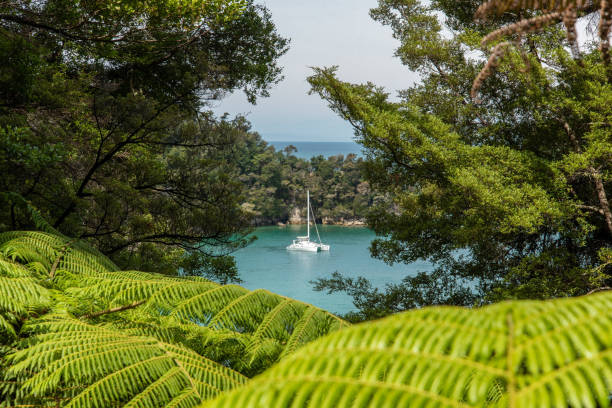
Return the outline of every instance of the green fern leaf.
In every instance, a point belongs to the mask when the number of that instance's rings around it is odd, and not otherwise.
[[[9,260],[0,258],[0,345],[6,344],[16,338],[16,328],[20,320],[27,316],[29,312],[43,308],[48,304],[50,300],[48,290],[40,285],[36,280],[29,276],[32,272],[25,267]]]
[[[243,388],[223,395],[203,406],[210,408],[243,406],[254,407],[399,407],[480,407],[489,406],[512,407],[608,407],[612,387],[612,292],[583,297],[543,302],[531,301],[506,302],[475,310],[447,307],[428,308],[395,315],[379,321],[354,326],[313,342],[288,357]]]
[[[77,316],[84,320],[118,330],[127,335],[150,336],[160,341],[189,348],[252,374],[259,372],[286,355],[310,341],[347,325],[344,321],[315,307],[262,290],[251,291],[236,285],[220,285],[198,277],[177,277],[134,271],[118,271],[111,262],[84,243],[64,236],[46,232],[18,231],[0,234],[0,258],[13,268],[13,288],[20,282],[43,282],[54,289],[53,311],[57,314]],[[1,324],[5,331],[26,310],[11,302],[12,315],[2,314],[3,320]],[[58,340],[56,344],[71,350],[75,345]],[[52,363],[40,358],[40,369]],[[34,304],[34,299],[22,299],[25,303]],[[89,344],[95,344],[94,338],[88,338]],[[30,327],[37,327],[37,322],[30,322]],[[72,332],[71,328],[65,326],[64,331]],[[153,387],[151,391],[164,389]]]
[[[221,285],[202,279],[186,279],[133,271],[94,273],[84,276],[60,272],[57,278],[65,286],[71,286],[66,292],[85,299],[100,299],[96,304],[86,303],[106,310],[131,309],[136,305],[154,315],[162,313],[183,324],[202,326],[221,331],[234,331],[237,343],[246,344],[246,352],[253,363],[260,358],[273,363],[281,354],[285,355],[311,340],[347,325],[344,321],[318,308],[262,290],[251,291],[236,285]],[[82,310],[81,314],[92,316],[104,313],[100,310]]]
[[[6,379],[21,382],[25,400],[53,400],[57,398],[69,398],[68,407],[112,406],[118,404],[129,406],[172,406],[189,407],[213,397],[222,392],[241,385],[246,381],[245,377],[186,348],[162,342],[152,338],[129,335],[115,329],[93,326],[77,320],[56,317],[35,323],[28,329],[35,333],[28,341],[28,346],[6,357],[11,365],[6,371]]]
[[[34,231],[12,231],[10,232],[0,233],[0,252],[11,259],[23,262],[38,262],[45,266],[50,274],[53,267],[77,273],[82,273],[89,270],[97,272],[105,272],[118,270],[117,266],[112,263],[109,259],[83,241],[78,241],[64,236],[51,233]]]

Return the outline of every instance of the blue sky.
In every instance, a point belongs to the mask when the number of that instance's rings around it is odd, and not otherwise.
[[[403,66],[393,54],[399,43],[393,37],[390,29],[375,22],[368,16],[369,9],[376,6],[377,0],[266,0],[258,2],[267,6],[281,35],[291,38],[290,50],[279,62],[284,69],[285,80],[274,87],[269,98],[260,99],[256,105],[250,105],[240,91],[214,104],[213,110],[217,113],[244,114],[253,125],[253,129],[261,134],[267,141],[351,141],[353,135],[350,126],[334,114],[317,95],[307,96],[309,88],[305,78],[310,75],[310,66],[324,66],[339,65],[339,75],[342,80],[353,82],[371,81],[386,88],[393,94],[398,90],[410,86],[418,77]]]

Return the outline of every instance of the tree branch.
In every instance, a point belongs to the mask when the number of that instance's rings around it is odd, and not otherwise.
[[[83,317],[86,318],[93,318],[98,317],[104,315],[110,314],[127,310],[136,308],[137,307],[145,303],[147,301],[145,300],[140,300],[142,301],[137,301],[125,306],[117,307],[105,310],[84,315]]]
[[[610,209],[609,203],[603,182],[601,172],[592,166],[588,166],[587,171],[594,182],[597,195],[600,206],[599,211],[604,217],[608,232],[612,237],[612,213]],[[575,133],[569,124],[565,119],[559,119],[562,123],[565,130],[574,148],[575,152],[579,153],[583,152]]]
[[[77,199],[83,198],[88,195],[84,190],[94,175],[97,170],[109,161],[122,149],[133,142],[135,136],[149,124],[177,102],[178,98],[154,112],[156,113],[144,121],[135,129],[122,141],[118,143],[101,158],[97,158],[81,182],[79,187],[75,195]],[[73,211],[75,210],[77,203],[76,199],[73,199],[70,204],[58,218],[54,224],[54,228],[58,228]]]
[[[63,29],[29,19],[27,18],[9,14],[0,14],[0,20],[10,21],[22,25],[26,25],[34,28],[38,28],[58,34],[72,40],[100,42],[107,43],[114,43],[119,42],[125,39],[125,37],[114,39],[110,36],[98,37],[90,37],[73,34]]]

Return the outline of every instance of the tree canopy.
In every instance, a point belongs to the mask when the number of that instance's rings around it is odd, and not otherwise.
[[[366,149],[366,178],[374,190],[388,197],[373,208],[367,220],[380,237],[370,247],[373,255],[389,263],[427,259],[438,265],[434,272],[407,277],[401,285],[391,285],[386,292],[376,291],[363,280],[347,280],[338,275],[319,282],[319,289],[350,291],[363,306],[361,318],[370,318],[417,306],[447,303],[469,305],[509,298],[544,298],[579,295],[610,284],[609,262],[612,227],[609,204],[612,101],[609,66],[592,43],[583,45],[579,59],[572,55],[563,29],[554,25],[540,31],[504,31],[514,44],[484,78],[476,79],[491,51],[480,44],[488,32],[519,20],[521,16],[508,14],[475,24],[472,16],[479,4],[438,1],[424,3],[414,0],[381,0],[371,14],[374,19],[390,27],[401,44],[395,53],[406,66],[420,74],[423,81],[399,93],[399,100],[391,100],[384,90],[372,84],[349,84],[338,79],[333,68],[317,68],[309,79],[313,91],[329,102],[331,108],[353,125],[357,139]],[[479,102],[471,99],[473,80],[479,81]]]
[[[232,121],[215,118],[206,111],[208,101],[223,97],[228,92],[242,89],[253,103],[283,77],[276,61],[287,49],[288,41],[279,36],[267,10],[250,1],[234,0],[204,1],[153,1],[69,2],[52,0],[43,2],[11,1],[0,3],[0,58],[5,61],[0,78],[0,148],[3,177],[1,191],[18,193],[38,208],[61,232],[89,240],[120,264],[171,273],[184,263],[201,269],[232,268],[232,263],[211,261],[245,244],[251,218],[240,208],[242,187],[230,177],[232,164],[224,160],[237,132]],[[4,201],[9,210],[0,217],[3,230],[29,227],[28,221],[20,218],[14,202]],[[185,250],[202,253],[184,261]]]

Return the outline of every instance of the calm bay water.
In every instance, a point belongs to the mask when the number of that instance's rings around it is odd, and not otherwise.
[[[297,226],[256,228],[255,235],[259,238],[253,244],[235,253],[240,275],[244,281],[243,286],[251,290],[263,288],[282,295],[297,299],[336,313],[345,313],[355,309],[351,298],[347,295],[313,291],[309,281],[329,276],[336,271],[351,277],[363,276],[371,280],[377,287],[384,288],[386,283],[399,283],[404,276],[415,274],[419,271],[431,270],[431,264],[424,262],[419,262],[408,265],[397,265],[391,266],[370,257],[368,247],[375,234],[365,227],[318,226],[322,241],[331,245],[331,250],[327,252],[312,253],[287,251],[286,248],[296,236],[306,234],[306,225]]]
[[[300,158],[309,159],[314,156],[322,155],[325,157],[335,156],[341,154],[345,156],[351,153],[361,156],[361,146],[354,142],[302,142],[280,141],[273,141],[268,143],[273,145],[277,151],[282,149],[289,145],[293,145],[297,148],[297,152],[293,154]]]

